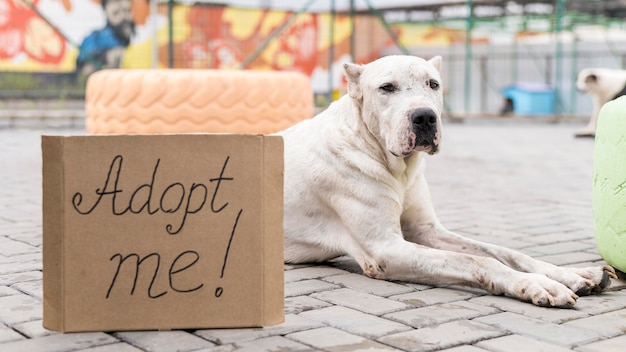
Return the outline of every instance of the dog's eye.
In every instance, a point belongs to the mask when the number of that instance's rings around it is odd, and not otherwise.
[[[385,92],[386,92],[390,93],[395,91],[396,89],[394,85],[390,83],[386,83],[379,87],[379,89]]]
[[[432,79],[431,78],[428,82],[429,87],[434,90],[437,90],[439,88],[439,84],[436,80]]]

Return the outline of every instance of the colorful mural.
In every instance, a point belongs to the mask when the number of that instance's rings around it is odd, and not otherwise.
[[[27,65],[28,60],[41,63],[52,67],[61,63],[66,53],[66,47],[64,38],[42,18],[34,10],[38,4],[39,0],[34,0],[29,3],[17,0],[0,0],[0,60],[8,62],[0,67],[8,69]]]
[[[311,77],[314,90],[326,90],[329,82],[328,73],[332,71],[334,90],[342,86],[340,64],[350,59],[351,19],[346,15],[336,15],[331,19],[329,14],[301,14],[295,17],[292,12],[246,9],[229,7],[175,4],[172,13],[172,46],[169,45],[168,11],[167,4],[160,4],[157,13],[151,14],[148,0],[0,0],[0,71],[19,72],[59,72],[87,74],[103,68],[133,68],[168,67],[170,51],[174,68],[208,68],[235,69],[243,66],[250,69],[299,71]],[[357,43],[355,50],[355,62],[365,62],[375,59],[394,45],[377,18],[370,16],[358,16],[355,20]],[[456,33],[442,32],[431,27],[404,25],[397,25],[393,29],[405,45],[422,45],[429,42],[440,43],[453,40]],[[272,35],[286,23],[290,24],[277,37]],[[332,66],[328,58],[332,52]],[[335,47],[330,52],[331,42]]]

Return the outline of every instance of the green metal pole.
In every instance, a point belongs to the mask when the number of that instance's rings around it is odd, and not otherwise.
[[[471,34],[473,26],[473,1],[469,0],[467,3],[468,12],[466,24],[465,52],[465,65],[464,100],[464,106],[465,114],[468,114],[470,109],[470,101],[469,97],[471,89],[471,65],[472,55],[471,38]]]
[[[513,83],[517,82],[518,78],[519,65],[518,64],[518,57],[519,55],[517,38],[516,36],[513,40],[512,49],[511,60],[513,68],[511,71],[512,73],[511,79],[511,83]]]
[[[555,64],[555,88],[555,112],[557,115],[561,114],[563,110],[561,97],[562,73],[563,50],[562,45],[561,35],[562,27],[562,21],[564,6],[564,0],[557,0],[556,7],[556,24],[555,28],[556,32],[556,41]]]
[[[173,0],[169,0],[168,3],[168,67],[173,69],[174,65],[174,52],[173,45],[174,47],[173,38],[173,7],[174,3]]]
[[[578,38],[575,34],[572,44],[571,67],[571,74],[572,82],[576,82],[578,71],[577,67],[578,65]],[[572,116],[575,112],[577,103],[577,96],[576,91],[575,84],[572,84],[570,90],[570,101],[569,105],[570,107],[569,112]]]

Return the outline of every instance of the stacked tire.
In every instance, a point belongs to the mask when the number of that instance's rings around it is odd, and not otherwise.
[[[242,133],[265,134],[277,132],[313,115],[313,95],[309,78],[301,73],[270,71],[243,71],[180,69],[115,69],[98,71],[89,77],[86,90],[86,126],[88,134],[143,134],[166,133]]]

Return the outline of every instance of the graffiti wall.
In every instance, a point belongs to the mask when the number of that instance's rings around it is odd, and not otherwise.
[[[175,4],[171,10],[171,32],[167,4],[160,4],[155,13],[150,13],[149,0],[0,0],[0,72],[55,72],[88,74],[103,68],[131,68],[168,67],[171,59],[174,68],[209,68],[232,69],[239,68],[299,71],[311,77],[314,89],[319,92],[328,88],[330,70],[334,89],[342,85],[340,64],[350,59],[351,19],[345,15],[336,15],[331,19],[329,14],[302,14],[295,16],[290,12],[242,9],[230,7]],[[370,16],[358,16],[354,23],[357,35],[355,50],[355,62],[368,62],[393,47],[393,42],[376,17]],[[444,43],[454,39],[455,33],[449,33],[423,26],[396,25],[393,29],[405,45],[422,45],[427,42]],[[287,28],[274,38],[277,29]]]

